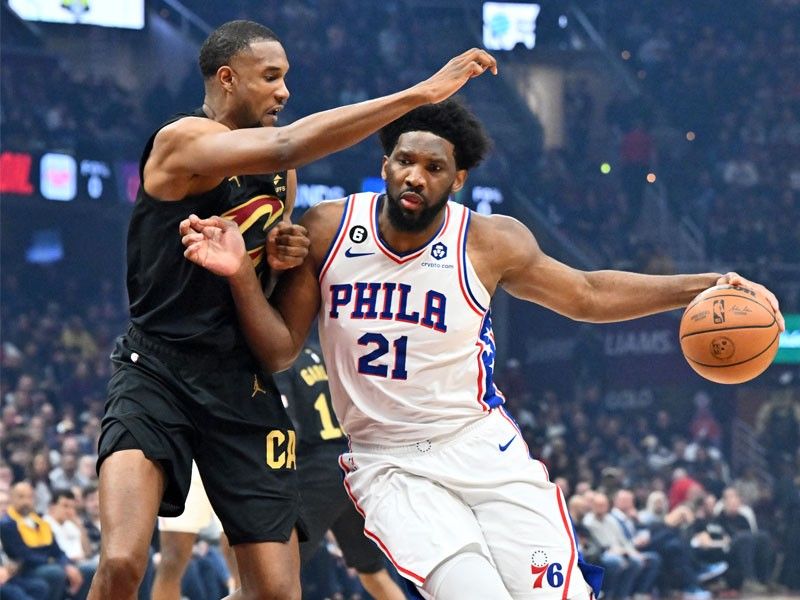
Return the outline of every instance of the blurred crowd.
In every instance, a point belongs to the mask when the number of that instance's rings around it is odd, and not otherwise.
[[[795,67],[800,57],[800,7],[794,2],[676,2],[603,2],[602,13],[593,15],[606,25],[603,31],[614,60],[623,64],[637,91],[633,92],[622,83],[609,103],[600,106],[585,79],[573,78],[567,85],[565,109],[568,142],[563,149],[547,151],[542,157],[537,198],[556,224],[602,256],[601,263],[662,273],[675,272],[675,240],[655,240],[639,221],[663,195],[672,219],[688,221],[700,248],[696,258],[707,263],[740,268],[773,284],[792,307],[800,303],[797,286],[783,286],[783,278],[797,279],[797,249],[800,245],[800,75]]]

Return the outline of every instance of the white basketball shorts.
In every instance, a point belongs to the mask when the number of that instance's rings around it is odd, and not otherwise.
[[[520,432],[511,418],[501,409],[496,409],[472,424],[449,436],[399,447],[376,446],[352,443],[350,452],[339,457],[348,493],[365,519],[365,534],[376,542],[402,575],[420,586],[438,564],[463,549],[468,548],[483,553],[497,569],[511,596],[516,599],[589,599],[590,591],[578,567],[578,552],[570,519],[561,490],[550,481],[543,463],[532,459]]]

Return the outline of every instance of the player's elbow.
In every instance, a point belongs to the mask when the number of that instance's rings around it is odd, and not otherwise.
[[[271,373],[278,373],[289,369],[295,362],[302,348],[302,344],[296,344],[293,342],[277,347],[272,347],[270,352],[262,353],[259,358],[263,368]]]

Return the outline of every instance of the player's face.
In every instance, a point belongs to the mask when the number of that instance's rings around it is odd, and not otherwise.
[[[384,157],[382,171],[387,190],[387,212],[391,225],[400,231],[420,232],[429,227],[440,214],[451,194],[461,189],[468,172],[456,169],[453,144],[446,140],[429,132],[414,131],[403,133],[399,138],[391,154]]]
[[[284,78],[290,67],[283,47],[278,41],[259,41],[251,43],[249,51],[241,51],[231,59],[231,92],[236,103],[235,117],[238,126],[245,127],[274,126],[278,120],[277,114],[284,106],[290,95]]]

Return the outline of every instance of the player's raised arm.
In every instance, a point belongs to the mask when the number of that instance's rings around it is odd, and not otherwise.
[[[488,287],[501,286],[515,297],[534,302],[576,320],[591,322],[613,322],[631,319],[686,306],[698,293],[712,286],[725,283],[755,287],[766,294],[775,310],[779,322],[783,328],[783,318],[779,311],[777,299],[769,290],[734,273],[723,275],[715,273],[667,275],[651,275],[614,270],[582,271],[558,261],[543,252],[529,229],[514,219],[503,216],[484,217],[476,215],[470,233],[470,249],[475,245],[479,273],[492,273],[491,277],[481,276]]]
[[[386,96],[313,114],[284,127],[256,127],[231,130],[223,124],[202,118],[185,118],[162,129],[156,137],[147,170],[160,169],[174,176],[220,178],[232,175],[243,175],[279,171],[298,167],[355,144],[413,108],[446,99],[460,89],[469,79],[489,70],[496,74],[496,60],[484,50],[472,49],[452,59],[430,78],[402,91]],[[223,67],[217,76],[221,78],[220,86],[224,88],[234,75],[229,67]]]

